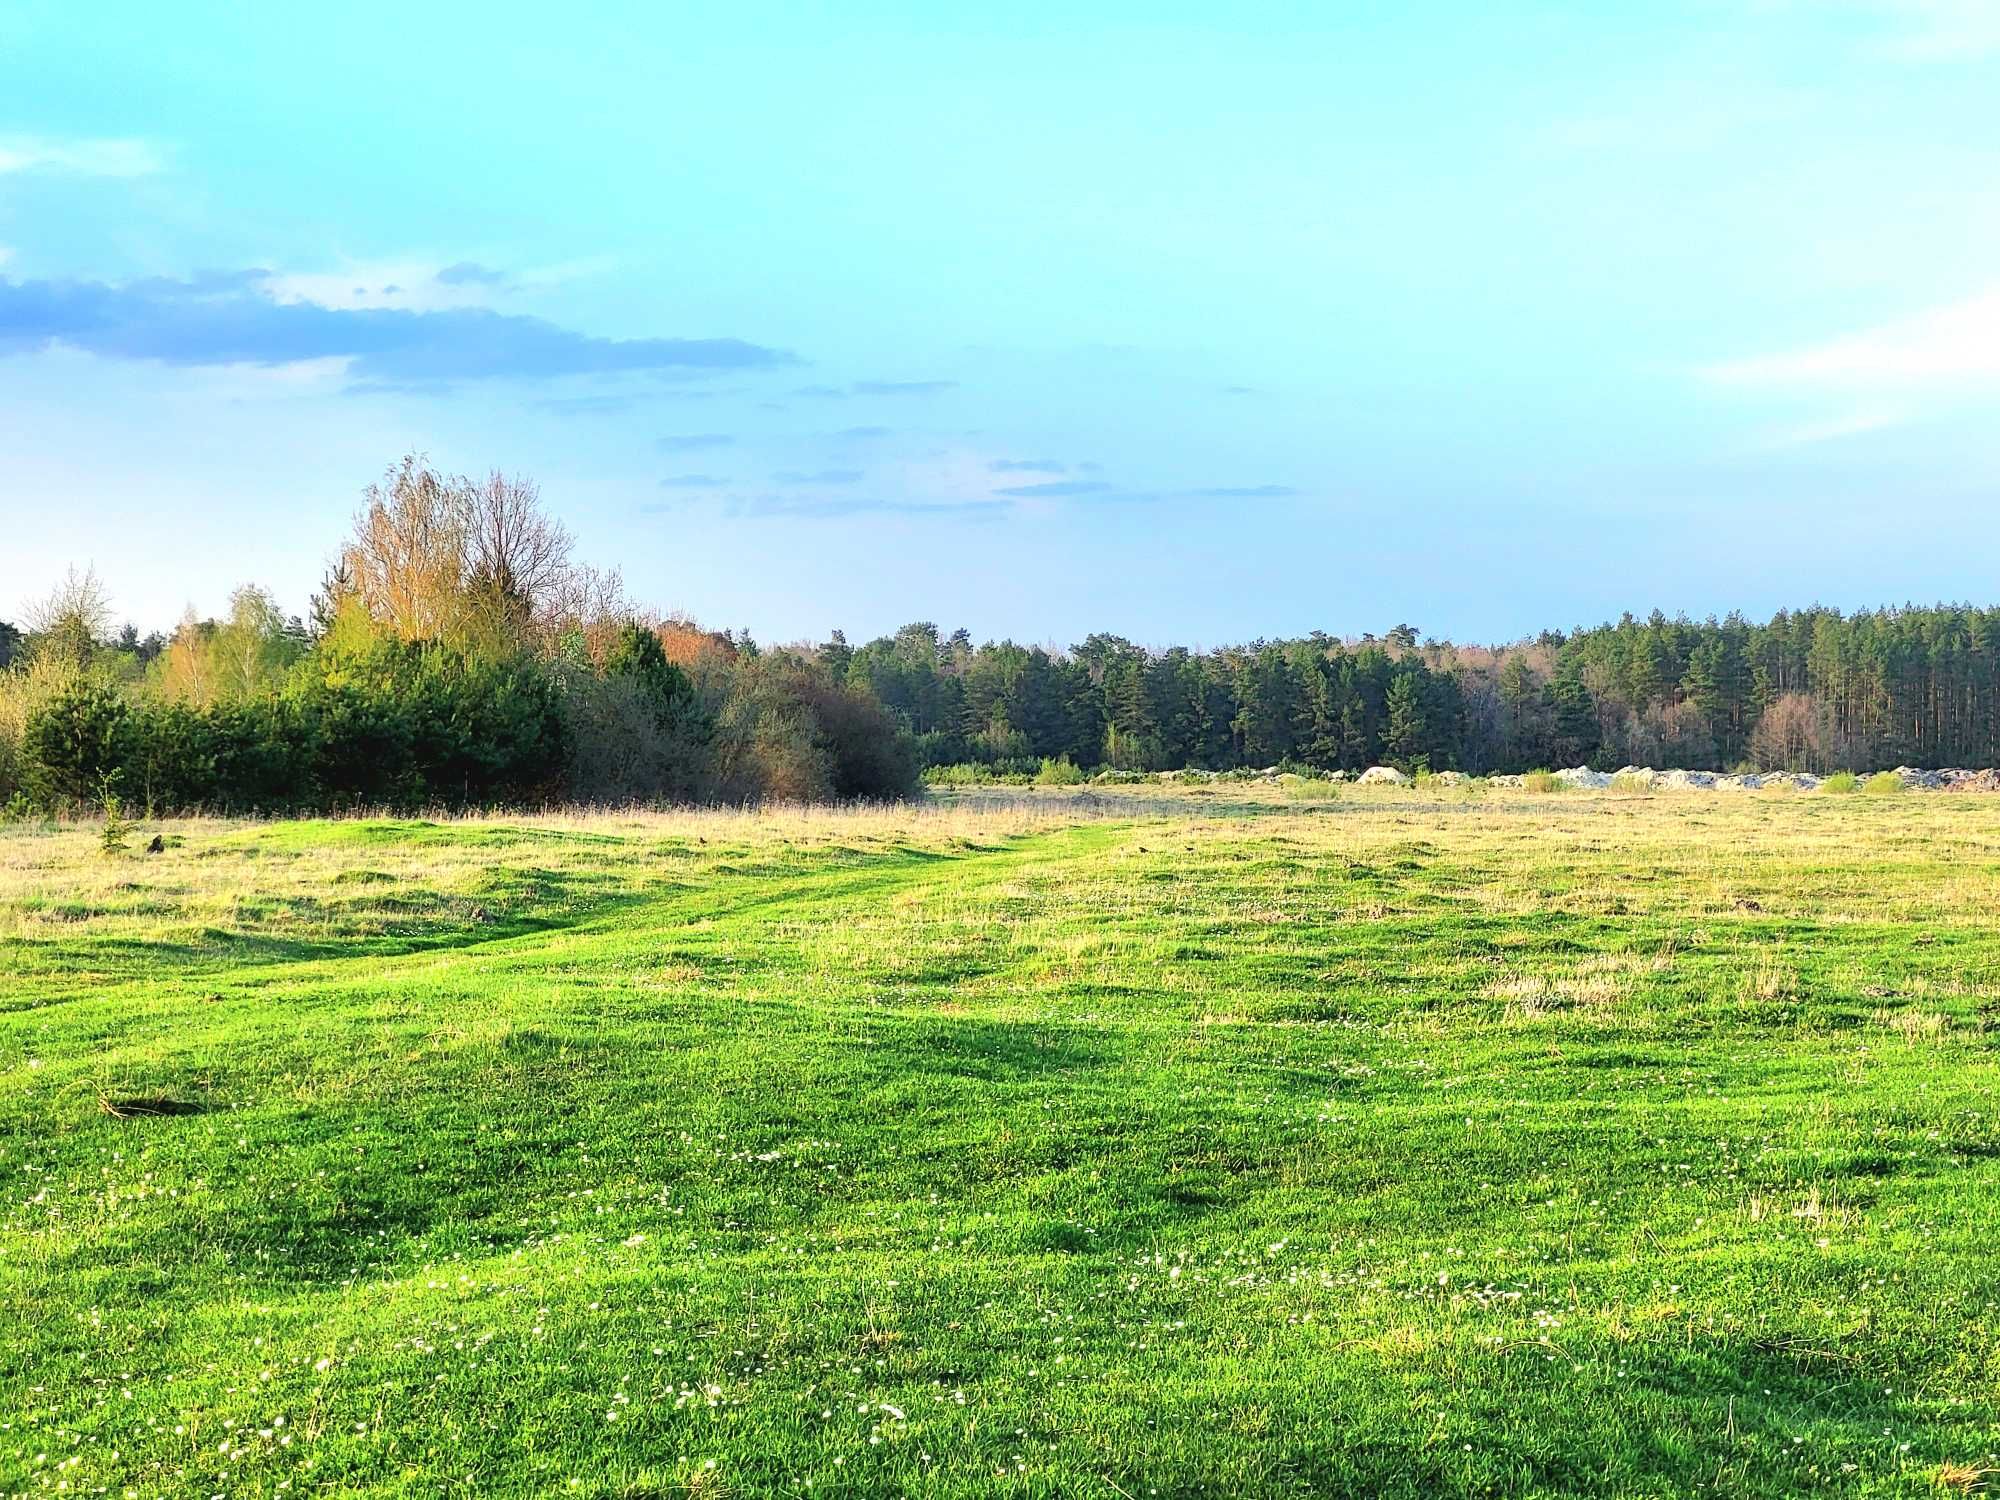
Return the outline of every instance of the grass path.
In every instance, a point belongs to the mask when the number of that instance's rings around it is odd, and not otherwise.
[[[1554,806],[1147,809],[1124,822],[989,814],[551,823],[190,825],[166,856],[105,863],[82,832],[0,840],[0,1493],[403,1494],[1920,1494],[1999,1459],[2000,936],[1966,899],[2000,874],[2000,816],[1962,803],[1886,809],[1756,801],[1690,818],[1663,799]],[[187,1114],[104,1114],[99,1100],[196,1104]]]

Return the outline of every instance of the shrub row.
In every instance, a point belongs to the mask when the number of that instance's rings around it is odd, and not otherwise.
[[[38,703],[27,717],[21,749],[23,791],[47,806],[91,802],[110,792],[154,811],[278,811],[362,805],[455,805],[539,801],[561,792],[570,750],[569,727],[555,682],[533,661],[485,662],[385,641],[361,658],[300,672],[281,695],[203,706],[129,699],[112,686],[80,679]]]
[[[36,694],[0,746],[0,805],[16,799],[49,809],[101,803],[112,796],[147,812],[292,812],[367,807],[532,805],[559,800],[606,802],[896,797],[915,789],[916,770],[909,738],[873,701],[803,666],[772,657],[738,671],[709,705],[647,630],[633,628],[600,668],[530,655],[490,658],[379,637],[352,653],[322,649],[300,662],[277,692],[202,706],[133,694],[83,672]]]

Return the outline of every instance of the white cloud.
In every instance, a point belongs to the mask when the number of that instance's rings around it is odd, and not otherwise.
[[[1714,364],[1703,373],[1720,384],[1757,387],[1834,387],[1880,391],[1981,386],[2000,382],[2000,287],[1973,297],[1911,317],[1802,348]]]
[[[1869,33],[1859,45],[1864,54],[1912,62],[1966,62],[2000,55],[2000,0],[1746,0],[1750,13],[1822,20],[1831,15],[1860,20]]]
[[[1892,55],[1921,61],[1947,61],[1973,59],[2000,54],[2000,0],[1889,0],[1886,7],[1905,29],[1884,49]]]
[[[424,312],[500,305],[516,293],[536,291],[599,272],[612,262],[601,258],[517,271],[493,268],[456,255],[344,261],[331,271],[274,273],[263,280],[264,292],[280,303],[305,302],[339,310],[387,308]],[[479,274],[471,276],[449,274],[469,266]]]
[[[1901,425],[1907,420],[1907,414],[1899,409],[1870,407],[1773,429],[1765,434],[1757,446],[1765,450],[1778,451],[1817,445],[1863,435]]]
[[[413,259],[351,261],[330,272],[275,272],[262,282],[265,293],[280,303],[304,302],[335,309],[392,308],[418,312],[490,305],[492,287],[473,283],[452,284],[438,281],[438,273],[453,261],[441,258],[425,260]]]
[[[164,169],[162,154],[150,143],[135,139],[62,139],[28,136],[0,136],[0,174],[39,171],[72,175],[123,178],[146,176]]]
[[[1636,85],[1627,80],[1592,107],[1560,116],[1530,131],[1529,144],[1559,154],[1666,155],[1710,152],[1793,126],[1810,115],[1818,102],[1810,91],[1777,86],[1734,70]]]

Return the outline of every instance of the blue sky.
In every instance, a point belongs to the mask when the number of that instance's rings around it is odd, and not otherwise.
[[[621,568],[633,596],[769,639],[874,634],[913,618],[1050,643],[1109,628],[1153,643],[1418,625],[1478,640],[1640,611],[2000,597],[2000,0],[1724,0],[1601,4],[804,4],[344,5],[304,26],[283,7],[12,1],[0,22],[0,618],[73,563],[94,565],[133,620],[162,627],[254,580],[301,608],[369,479],[410,448],[451,469],[531,474],[592,561]]]

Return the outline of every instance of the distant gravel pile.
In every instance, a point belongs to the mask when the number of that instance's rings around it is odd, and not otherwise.
[[[1555,779],[1571,787],[1594,789],[1617,787],[1638,790],[1736,790],[1791,789],[1810,791],[1820,788],[1825,778],[1811,773],[1785,771],[1738,774],[1629,766],[1612,773],[1579,766],[1554,772]],[[2000,792],[2000,770],[1897,768],[1892,773],[1909,790],[1984,793]],[[1486,778],[1491,785],[1519,786],[1524,778],[1518,775],[1498,775]]]
[[[1826,778],[1810,773],[1786,771],[1734,774],[1706,771],[1627,766],[1613,773],[1580,766],[1553,772],[1555,780],[1570,788],[1644,791],[1793,789],[1809,792],[1820,788]],[[2000,769],[1922,769],[1900,767],[1891,772],[1909,790],[2000,794]],[[1220,773],[1195,770],[1153,773],[1162,781],[1247,779],[1296,782],[1307,778],[1273,767],[1259,770]],[[1336,769],[1316,779],[1366,786],[1411,786],[1413,777],[1391,766],[1373,766],[1352,776]],[[1433,786],[1456,786],[1478,781],[1493,787],[1520,788],[1524,782],[1522,774],[1506,773],[1477,778],[1455,771],[1444,771],[1428,778]]]
[[[1357,784],[1364,785],[1382,784],[1405,785],[1411,780],[1405,773],[1392,767],[1382,766],[1374,766],[1363,771],[1357,779]]]

